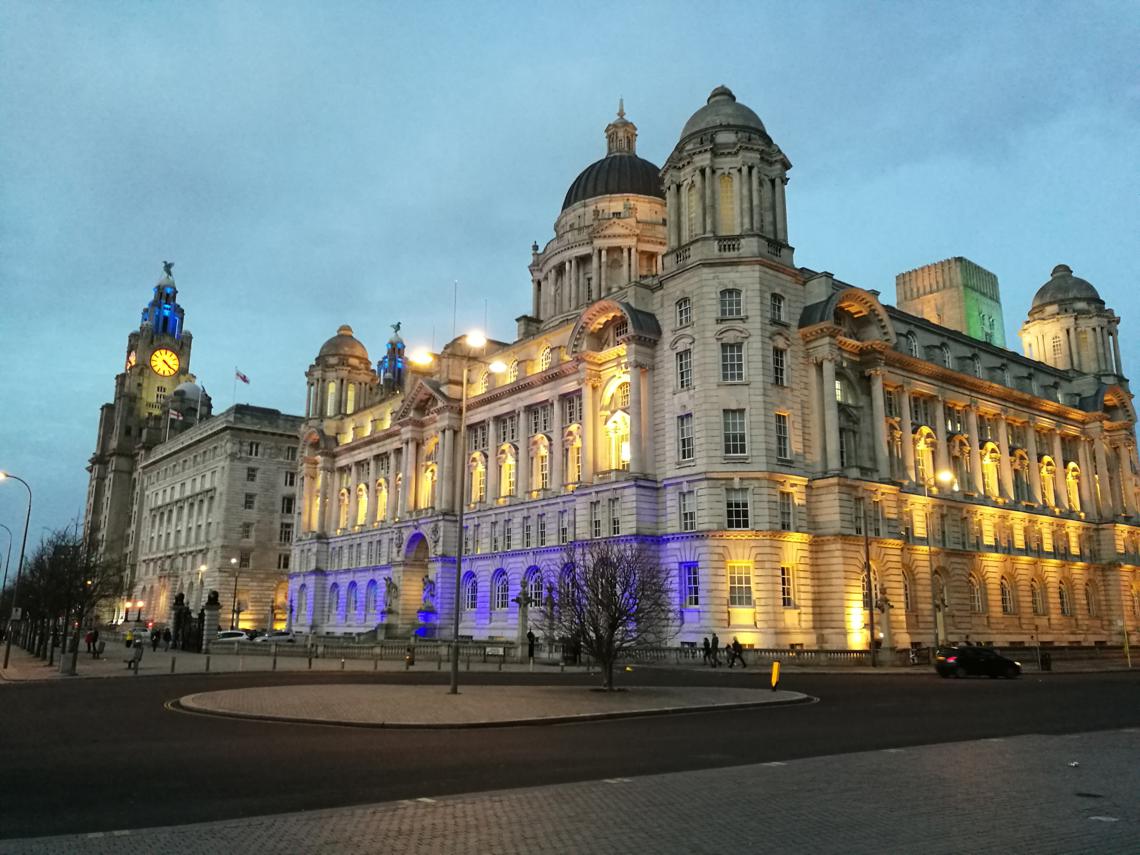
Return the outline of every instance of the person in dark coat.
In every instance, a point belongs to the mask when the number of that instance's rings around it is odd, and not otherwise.
[[[173,636],[170,627],[165,627],[162,633],[162,638],[164,651],[169,651]]]
[[[734,636],[729,648],[730,652],[729,663],[730,668],[734,667],[735,661],[739,660],[742,668],[747,667],[742,653],[743,649],[737,637]]]
[[[161,635],[160,631],[156,628],[151,631],[150,637],[152,648],[152,652],[156,652],[157,650]]]
[[[711,666],[711,645],[708,637],[707,636],[703,638],[703,663],[707,665]]]
[[[711,650],[712,664],[714,668],[719,666],[719,652],[720,642],[717,634],[713,632],[711,643]]]

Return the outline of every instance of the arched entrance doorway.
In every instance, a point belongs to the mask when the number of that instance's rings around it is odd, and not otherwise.
[[[430,577],[428,564],[429,556],[428,541],[421,532],[415,532],[406,543],[400,595],[400,622],[408,632],[422,638],[434,638],[437,634],[438,622],[436,581]]]

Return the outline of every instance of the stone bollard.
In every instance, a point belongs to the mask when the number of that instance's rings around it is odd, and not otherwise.
[[[209,673],[211,669],[211,655],[207,653],[205,661],[205,672]]]
[[[170,659],[170,669],[169,673],[174,675],[175,671],[176,658],[173,654]]]
[[[272,647],[272,670],[275,671],[277,670],[277,646],[275,642]]]
[[[378,661],[374,656],[373,661],[373,670],[375,673],[378,669]]]
[[[313,658],[311,651],[310,652],[308,658],[308,670],[312,670]]]

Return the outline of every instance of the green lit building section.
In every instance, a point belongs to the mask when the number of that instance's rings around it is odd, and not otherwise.
[[[1004,320],[1000,300],[997,277],[992,273],[964,258],[957,258],[963,304],[963,316],[966,327],[965,332],[970,336],[1005,348]]]
[[[998,280],[996,275],[966,258],[959,256],[932,263],[900,274],[896,277],[897,304],[901,310],[1003,348],[1006,343]]]

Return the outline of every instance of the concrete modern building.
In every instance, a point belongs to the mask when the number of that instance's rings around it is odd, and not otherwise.
[[[142,617],[168,622],[175,596],[181,593],[188,608],[197,613],[211,589],[219,591],[222,608],[219,617],[221,628],[283,628],[288,608],[286,592],[295,517],[298,435],[302,419],[267,408],[239,404],[140,454],[137,479],[135,564],[133,599],[143,602]]]
[[[758,647],[867,648],[871,615],[883,646],[899,648],[968,637],[981,642],[1119,643],[1122,626],[1140,626],[1140,548],[1135,413],[1115,342],[1116,320],[1093,287],[1061,265],[1037,295],[1022,333],[1026,356],[1003,349],[997,278],[961,258],[899,279],[905,311],[884,303],[878,291],[795,265],[784,196],[791,164],[753,111],[720,86],[688,120],[662,169],[636,155],[636,128],[621,112],[606,130],[607,153],[572,181],[548,244],[531,248],[531,302],[512,342],[491,342],[473,355],[462,339],[446,344],[426,370],[411,370],[398,330],[376,366],[346,325],[324,344],[310,368],[299,472],[301,491],[289,589],[290,623],[306,633],[448,636],[454,609],[461,610],[461,634],[480,639],[518,637],[520,591],[537,602],[558,578],[566,544],[597,538],[640,538],[674,578],[679,642],[692,645],[713,632]],[[933,319],[922,295],[929,290],[947,307]],[[996,323],[975,326],[979,294]],[[460,536],[466,545],[461,569],[455,565]]]

